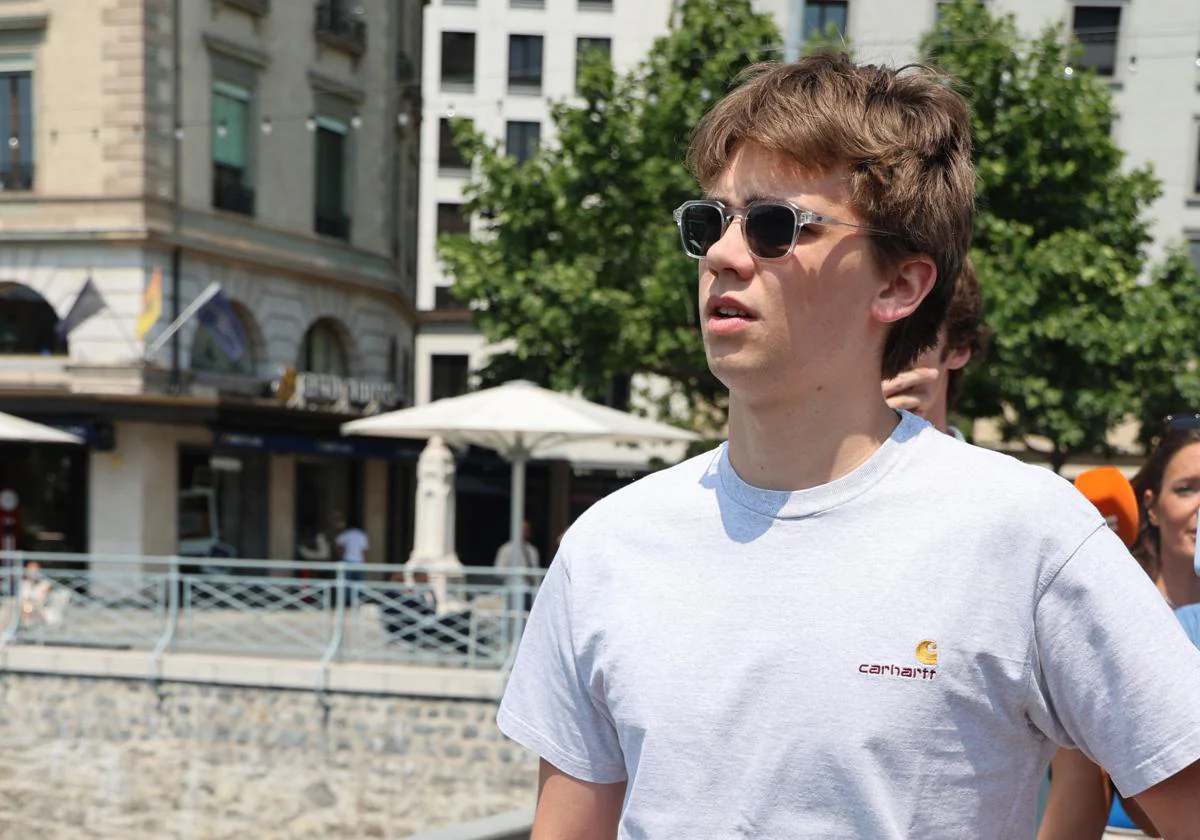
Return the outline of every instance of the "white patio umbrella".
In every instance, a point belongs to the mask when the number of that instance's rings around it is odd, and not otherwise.
[[[18,441],[36,443],[54,443],[83,444],[83,440],[77,436],[57,429],[12,415],[0,412],[0,441]]]
[[[522,381],[514,381],[492,388],[342,424],[342,434],[426,439],[436,436],[451,444],[471,444],[493,449],[512,464],[510,534],[513,547],[521,545],[525,489],[525,469],[527,461],[565,443],[589,440],[636,443],[662,441],[690,441],[698,438],[691,432]]]

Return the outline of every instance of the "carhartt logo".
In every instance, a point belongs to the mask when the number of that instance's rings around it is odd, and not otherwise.
[[[872,676],[897,677],[906,679],[929,680],[935,679],[937,674],[936,667],[938,662],[937,645],[933,640],[922,640],[915,648],[915,658],[922,667],[913,667],[909,665],[863,663],[858,669],[861,674]]]
[[[916,647],[916,658],[922,665],[931,666],[935,666],[938,664],[937,643],[931,640],[922,640]]]

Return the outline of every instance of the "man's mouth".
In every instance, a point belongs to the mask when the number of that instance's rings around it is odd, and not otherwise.
[[[723,319],[730,318],[742,318],[747,319],[751,317],[750,313],[745,310],[736,307],[722,306],[714,309],[714,315],[719,318]]]

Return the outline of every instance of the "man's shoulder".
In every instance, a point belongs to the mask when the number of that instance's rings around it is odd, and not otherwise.
[[[947,435],[937,435],[930,442],[916,468],[922,485],[928,488],[950,509],[971,509],[973,521],[990,513],[995,516],[1012,518],[1033,531],[1039,531],[1039,523],[1069,539],[1089,533],[1103,522],[1095,508],[1069,481],[1046,466],[1025,462],[1009,454],[958,441]]]

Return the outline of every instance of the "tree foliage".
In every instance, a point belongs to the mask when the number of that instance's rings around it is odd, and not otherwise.
[[[972,105],[980,213],[973,244],[993,339],[987,360],[968,369],[962,412],[974,416],[999,416],[1005,437],[1049,439],[1056,469],[1077,453],[1106,451],[1106,434],[1126,417],[1143,415],[1149,378],[1163,377],[1170,365],[1166,341],[1179,339],[1178,314],[1169,310],[1181,290],[1196,282],[1185,258],[1171,257],[1157,284],[1142,285],[1151,237],[1146,213],[1160,191],[1149,167],[1127,168],[1112,135],[1115,112],[1107,85],[1077,65],[1078,51],[1060,25],[1048,27],[1034,39],[1021,38],[1011,16],[995,16],[976,0],[947,4],[935,28],[922,42],[930,61],[957,79]]]
[[[617,73],[597,55],[584,63],[577,98],[552,106],[553,135],[532,160],[519,165],[497,144],[462,124],[456,129],[461,148],[475,161],[475,176],[466,188],[467,210],[483,221],[485,230],[473,240],[448,236],[440,242],[440,255],[454,283],[454,294],[472,306],[478,327],[491,341],[511,341],[512,351],[497,356],[483,374],[485,381],[520,376],[557,388],[581,388],[589,397],[605,399],[613,382],[636,372],[659,374],[695,407],[712,406],[721,391],[705,365],[696,309],[696,265],[682,255],[670,211],[695,194],[695,184],[682,163],[691,128],[744,66],[774,57],[780,36],[770,17],[754,12],[748,1],[685,0],[676,5],[668,34],[656,40],[646,59],[630,73]]]

